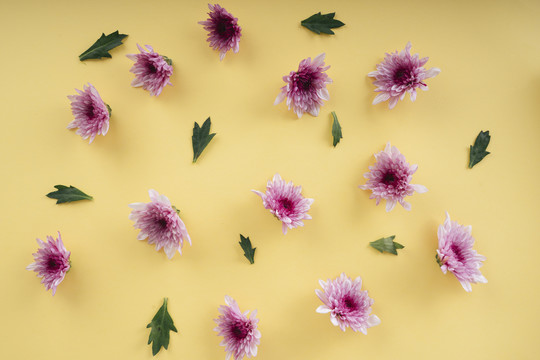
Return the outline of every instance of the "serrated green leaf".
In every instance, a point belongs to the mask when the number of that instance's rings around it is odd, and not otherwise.
[[[398,255],[396,249],[402,249],[405,247],[404,246],[398,243],[393,241],[395,239],[395,235],[386,238],[382,238],[372,242],[370,242],[370,246],[371,246],[377,250],[382,253],[383,251],[394,254],[394,255]]]
[[[71,202],[82,200],[91,200],[94,198],[91,196],[86,194],[77,188],[70,185],[69,187],[62,185],[55,185],[54,187],[58,190],[48,193],[46,196],[53,199],[57,199],[56,204]]]
[[[103,57],[112,58],[108,51],[114,48],[123,44],[121,40],[129,35],[123,34],[119,34],[118,30],[108,35],[102,34],[100,38],[89,48],[80,55],[79,56],[80,62],[89,59],[99,59]]]
[[[490,141],[489,131],[483,132],[485,131],[480,131],[475,141],[474,145],[470,145],[470,155],[469,168],[472,168],[474,166],[490,153],[486,151],[488,145]]]
[[[193,147],[193,162],[195,163],[203,151],[212,139],[216,134],[214,133],[210,134],[211,120],[209,116],[203,124],[201,128],[196,121],[194,124],[192,139]]]
[[[333,140],[333,144],[334,148],[339,142],[342,137],[343,139],[341,126],[338,120],[336,113],[332,111],[333,120],[332,131]]]
[[[254,256],[256,248],[253,248],[250,240],[248,236],[247,238],[240,234],[241,241],[239,243],[242,248],[244,252],[244,256],[249,260],[251,264],[254,264]]]
[[[170,331],[178,332],[169,313],[167,309],[167,305],[168,299],[164,298],[163,304],[155,315],[152,320],[147,326],[147,328],[151,327],[151,331],[149,337],[148,344],[152,343],[152,352],[154,356],[160,351],[161,347],[168,349],[169,342],[170,338]]]
[[[301,25],[314,32],[317,34],[323,33],[333,35],[334,33],[330,28],[338,28],[346,24],[338,20],[334,19],[335,13],[330,13],[322,15],[320,12],[311,16],[306,19],[301,21]]]

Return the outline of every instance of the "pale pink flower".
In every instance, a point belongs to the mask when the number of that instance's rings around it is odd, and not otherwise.
[[[67,96],[71,103],[71,107],[72,113],[75,118],[67,127],[69,129],[77,128],[76,134],[81,136],[85,140],[90,137],[89,143],[92,143],[97,134],[106,135],[109,128],[109,121],[111,113],[111,109],[108,105],[104,103],[99,94],[93,85],[89,83],[83,87],[84,91],[75,89],[79,95],[71,95]]]
[[[386,53],[386,57],[381,63],[377,64],[377,71],[370,72],[367,76],[375,78],[373,84],[378,87],[373,91],[380,92],[374,99],[373,104],[377,104],[384,101],[389,100],[389,109],[394,108],[398,101],[403,99],[406,93],[409,92],[411,101],[415,101],[417,93],[415,89],[419,88],[425,91],[429,89],[424,81],[429,78],[434,77],[440,73],[440,68],[431,68],[427,70],[423,67],[427,62],[429,58],[427,57],[420,59],[418,54],[413,55],[409,54],[412,46],[409,41],[404,49],[400,52],[396,51],[390,54]]]
[[[292,71],[287,75],[282,78],[286,84],[281,90],[274,103],[276,105],[287,99],[286,103],[290,111],[291,107],[300,119],[305,111],[313,116],[318,116],[320,108],[324,101],[329,100],[329,93],[325,86],[333,82],[325,72],[331,66],[325,66],[324,60],[326,55],[324,52],[313,59],[309,58],[302,60],[297,71]]]
[[[137,46],[140,52],[139,54],[128,54],[127,57],[136,62],[129,71],[137,75],[131,84],[134,87],[138,87],[142,86],[144,90],[149,91],[151,95],[156,96],[160,95],[164,87],[172,84],[169,80],[173,73],[172,60],[165,56],[159,54],[149,45],[145,45],[147,49],[143,49],[138,43]]]
[[[282,222],[282,230],[285,235],[288,229],[295,228],[299,226],[305,226],[302,220],[311,219],[311,215],[307,214],[314,199],[308,198],[304,198],[301,194],[302,189],[301,186],[294,186],[292,182],[287,183],[281,179],[280,174],[275,174],[272,181],[268,181],[265,193],[255,190],[251,190],[262,198],[264,207],[269,210],[274,216]]]
[[[70,252],[66,250],[63,244],[60,233],[58,231],[58,239],[55,240],[52,236],[47,236],[47,243],[37,238],[37,242],[40,247],[37,252],[33,254],[34,262],[28,266],[26,269],[37,273],[38,277],[42,278],[41,282],[46,288],[46,290],[52,289],[52,295],[55,295],[57,287],[64,279],[65,275],[70,269],[71,265],[70,260]]]
[[[487,279],[482,275],[479,269],[483,264],[481,263],[487,259],[472,249],[474,243],[474,239],[471,234],[472,230],[472,226],[464,226],[459,224],[455,221],[451,221],[449,214],[447,212],[444,224],[440,225],[438,229],[438,240],[439,244],[436,259],[445,275],[448,271],[452,272],[460,282],[464,289],[468,292],[472,291],[471,283],[488,283]]]
[[[197,22],[205,27],[203,28],[208,31],[208,36],[207,40],[213,49],[220,51],[220,61],[223,60],[226,54],[229,50],[233,50],[234,53],[238,53],[239,49],[239,44],[241,36],[241,28],[238,24],[238,19],[228,12],[218,4],[213,5],[209,4],[208,5],[210,12],[208,13],[209,17],[206,21]]]
[[[249,358],[257,356],[257,347],[260,343],[261,334],[257,327],[259,320],[256,318],[257,310],[252,311],[251,315],[248,317],[249,310],[243,313],[241,312],[237,303],[233,298],[226,296],[224,302],[228,305],[223,305],[219,307],[220,316],[213,320],[218,324],[213,330],[217,332],[219,336],[223,336],[223,341],[219,344],[224,346],[227,353],[226,359],[228,360],[232,357],[236,360],[241,360],[246,356]]]
[[[144,240],[148,238],[148,244],[156,244],[156,252],[162,248],[170,260],[178,250],[181,255],[183,244],[187,240],[191,246],[191,240],[189,235],[183,222],[178,215],[179,211],[173,206],[165,195],[161,195],[156,191],[152,189],[149,192],[151,202],[147,203],[133,203],[129,205],[133,210],[129,216],[130,220],[134,221],[134,227],[141,230],[137,237],[138,240]]]
[[[373,191],[369,199],[376,199],[377,206],[383,198],[386,200],[386,212],[391,211],[398,202],[407,210],[411,209],[410,203],[404,201],[405,196],[411,196],[414,192],[421,193],[427,192],[427,188],[423,185],[411,184],[412,176],[417,170],[418,165],[409,165],[405,158],[394,145],[392,147],[389,141],[384,150],[374,155],[376,160],[375,165],[369,167],[370,172],[363,174],[368,180],[365,185],[360,185],[359,188]]]
[[[342,272],[341,276],[333,280],[328,279],[326,283],[320,279],[319,282],[323,290],[315,289],[316,294],[324,304],[315,309],[317,313],[330,313],[330,317],[331,323],[335,326],[339,326],[343,332],[349,326],[354,332],[359,331],[367,335],[367,329],[380,324],[380,319],[375,315],[371,313],[371,307],[374,301],[369,296],[367,290],[361,291],[362,281],[358,276],[354,281]]]

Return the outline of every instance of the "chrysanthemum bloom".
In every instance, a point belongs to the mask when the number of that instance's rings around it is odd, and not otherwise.
[[[71,107],[72,113],[75,118],[67,127],[69,129],[77,128],[76,134],[80,135],[85,140],[90,137],[89,143],[92,143],[97,134],[106,135],[107,131],[108,133],[111,110],[110,106],[104,103],[99,94],[92,84],[88,83],[88,85],[84,85],[84,91],[75,89],[79,95],[69,95],[68,98],[71,102]]]
[[[292,182],[287,183],[281,179],[280,174],[275,174],[272,180],[267,182],[266,194],[256,190],[251,190],[262,198],[264,207],[269,210],[274,216],[282,222],[282,230],[285,235],[288,229],[295,228],[299,226],[305,226],[302,220],[311,219],[311,215],[307,214],[314,199],[308,198],[304,198],[301,194],[302,189],[301,186],[294,186]]]
[[[240,310],[237,303],[233,298],[226,296],[225,301],[227,305],[219,307],[220,316],[214,320],[218,325],[213,330],[217,332],[219,336],[223,336],[223,341],[219,344],[224,346],[227,353],[226,359],[228,360],[232,357],[236,360],[241,360],[246,356],[249,358],[257,356],[257,347],[260,343],[261,334],[257,327],[259,320],[256,318],[257,310],[252,311],[251,315],[248,317],[249,310],[243,313]]]
[[[344,332],[348,326],[354,331],[360,331],[367,336],[367,329],[380,324],[380,319],[375,315],[370,315],[373,299],[369,297],[367,290],[361,291],[362,281],[358,276],[354,281],[342,272],[341,276],[333,280],[328,279],[326,283],[320,279],[319,282],[323,290],[315,289],[316,294],[324,304],[317,308],[315,312],[322,313],[330,313],[330,319],[333,325],[338,326]]]
[[[418,54],[411,55],[410,50],[412,46],[410,42],[408,42],[405,49],[400,52],[396,51],[390,54],[387,53],[383,62],[377,64],[377,71],[370,72],[367,76],[376,78],[373,84],[377,86],[376,92],[381,92],[374,99],[373,104],[377,104],[381,102],[389,100],[389,109],[394,108],[398,101],[403,99],[406,93],[409,92],[411,101],[415,101],[417,87],[427,92],[428,88],[424,81],[429,78],[434,77],[440,73],[440,68],[431,68],[427,70],[423,67],[427,62],[429,58],[427,57],[420,59]]]
[[[206,21],[197,22],[205,27],[203,28],[208,31],[208,38],[207,40],[212,48],[220,51],[220,61],[223,60],[226,54],[229,50],[233,50],[234,53],[238,53],[239,49],[239,44],[241,36],[241,28],[238,24],[238,19],[228,12],[218,4],[213,5],[209,4],[208,5],[210,12],[208,13],[209,17]]]
[[[418,165],[409,165],[405,158],[395,146],[391,146],[389,141],[384,150],[374,155],[376,160],[375,165],[369,167],[370,172],[364,174],[364,177],[368,179],[367,183],[358,187],[364,190],[371,190],[370,200],[375,198],[377,206],[383,198],[386,200],[386,211],[391,211],[398,202],[407,210],[411,209],[410,203],[404,201],[405,196],[413,195],[414,192],[421,193],[427,192],[427,188],[422,185],[418,185],[410,184],[413,174],[417,171]]]
[[[281,90],[276,99],[274,105],[281,103],[286,98],[289,111],[291,107],[300,119],[305,111],[313,116],[318,116],[321,104],[323,106],[323,100],[329,100],[329,93],[325,86],[333,82],[325,72],[331,66],[324,66],[325,53],[322,53],[313,59],[312,63],[310,57],[301,61],[297,72],[291,71],[289,75],[282,77],[286,84]]]
[[[36,272],[38,277],[42,278],[41,283],[45,285],[46,290],[52,289],[52,295],[55,295],[57,287],[63,280],[66,274],[70,269],[71,265],[70,260],[70,252],[66,250],[63,244],[60,233],[58,231],[58,239],[56,240],[51,236],[47,236],[47,243],[37,238],[37,241],[40,247],[33,255],[35,261],[25,269]]]
[[[138,240],[148,239],[149,244],[156,244],[156,252],[162,248],[170,260],[177,251],[181,254],[181,250],[186,239],[191,246],[191,240],[189,235],[183,222],[178,215],[179,211],[173,206],[165,195],[161,195],[156,191],[152,189],[149,192],[151,202],[147,203],[133,203],[129,205],[133,210],[129,216],[130,220],[134,221],[134,227],[141,230],[137,237]]]
[[[482,275],[479,269],[483,264],[481,263],[487,259],[472,249],[474,243],[474,239],[471,234],[472,226],[463,226],[454,221],[451,221],[449,214],[446,212],[446,220],[438,229],[438,237],[439,245],[437,252],[436,259],[445,275],[448,271],[452,272],[460,282],[464,289],[468,292],[472,291],[471,283],[488,283],[487,279]]]
[[[172,60],[166,56],[158,54],[150,45],[145,45],[147,49],[143,49],[138,43],[137,46],[140,52],[139,54],[128,54],[127,57],[136,62],[129,71],[137,75],[131,84],[134,87],[138,87],[142,86],[144,90],[149,91],[151,95],[157,96],[160,95],[164,87],[172,84],[169,80],[173,73]]]

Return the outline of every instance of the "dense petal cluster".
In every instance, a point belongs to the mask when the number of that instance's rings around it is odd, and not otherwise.
[[[47,243],[37,238],[37,241],[40,247],[37,252],[33,254],[34,262],[28,266],[26,269],[37,273],[38,277],[42,278],[41,283],[45,285],[46,290],[52,289],[52,295],[54,295],[59,284],[63,281],[65,274],[69,271],[71,266],[70,261],[70,252],[66,250],[62,241],[60,233],[58,231],[58,239],[55,240],[52,236],[47,236]]]
[[[144,90],[149,91],[151,95],[156,96],[160,95],[164,87],[172,84],[169,80],[173,73],[172,61],[168,57],[159,54],[149,45],[145,45],[147,49],[143,49],[138,43],[137,46],[140,52],[139,54],[128,54],[127,57],[135,62],[135,63],[129,71],[135,74],[135,78],[131,84],[134,87],[138,87],[142,86]]]
[[[197,22],[205,27],[203,28],[208,31],[208,36],[207,40],[213,49],[220,51],[220,61],[223,60],[226,54],[229,50],[233,50],[234,53],[238,53],[239,49],[239,44],[241,36],[241,28],[238,24],[238,19],[231,14],[226,10],[217,4],[214,5],[208,4],[210,11],[208,14],[209,18],[205,21]]]
[[[374,90],[380,93],[374,98],[373,105],[388,100],[390,109],[394,108],[398,101],[403,99],[406,93],[409,92],[411,101],[415,101],[417,93],[415,89],[419,88],[425,91],[429,89],[424,81],[429,78],[434,77],[440,73],[440,68],[431,68],[427,70],[423,67],[427,62],[429,57],[419,58],[419,54],[411,55],[410,52],[412,46],[409,41],[404,49],[400,52],[396,51],[390,54],[387,53],[384,60],[376,66],[377,70],[369,73],[368,76],[375,78],[373,84],[378,87]]]
[[[323,290],[315,289],[316,294],[324,304],[317,308],[315,312],[322,313],[330,313],[330,319],[333,325],[338,326],[344,332],[348,326],[354,331],[359,331],[367,335],[367,329],[380,324],[380,319],[375,315],[371,313],[371,307],[374,301],[369,296],[367,290],[361,291],[362,281],[358,276],[354,281],[342,272],[341,276],[333,280],[328,279],[327,282],[320,280],[319,282]]]
[[[151,202],[147,203],[133,203],[129,205],[133,210],[129,216],[130,220],[134,221],[134,227],[141,230],[137,237],[138,240],[144,240],[148,238],[148,244],[156,244],[156,252],[162,248],[170,260],[178,250],[180,254],[185,240],[191,245],[191,240],[189,235],[183,222],[180,218],[176,209],[171,204],[169,200],[165,195],[161,195],[156,191],[152,189],[149,192]]]
[[[482,275],[479,269],[483,264],[482,263],[486,258],[472,249],[474,243],[474,239],[471,234],[472,230],[472,226],[464,226],[459,224],[455,221],[451,221],[449,214],[447,212],[444,224],[440,225],[438,229],[438,238],[439,246],[437,250],[437,259],[442,271],[446,274],[448,270],[453,273],[467,292],[472,291],[471,283],[488,283],[487,279]]]
[[[89,143],[92,143],[97,134],[105,135],[108,132],[111,109],[108,105],[104,103],[99,94],[93,85],[89,83],[83,86],[83,91],[76,89],[78,95],[69,95],[68,98],[71,102],[71,107],[72,113],[75,118],[67,127],[69,129],[77,128],[76,134],[81,136],[85,140],[90,138]]]
[[[391,146],[390,141],[386,146],[384,150],[374,155],[376,160],[375,164],[369,167],[369,172],[364,174],[364,177],[368,179],[365,185],[360,185],[359,188],[372,191],[370,199],[375,198],[377,206],[383,198],[386,200],[386,211],[391,211],[398,202],[407,210],[411,209],[410,203],[404,201],[405,196],[413,195],[414,192],[421,193],[427,192],[427,187],[420,185],[410,184],[413,174],[417,171],[418,165],[410,165],[395,146]]]

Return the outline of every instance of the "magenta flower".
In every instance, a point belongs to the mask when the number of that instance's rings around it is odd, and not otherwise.
[[[140,52],[139,54],[128,54],[127,57],[136,62],[129,71],[137,75],[131,84],[134,87],[138,87],[142,86],[144,90],[149,91],[151,95],[156,96],[160,95],[164,87],[172,84],[169,80],[173,73],[172,60],[165,56],[159,54],[149,45],[145,45],[147,50],[143,49],[138,43],[137,46]]]
[[[234,53],[238,53],[239,49],[239,44],[241,36],[241,28],[238,24],[238,19],[228,12],[218,4],[213,5],[209,4],[208,5],[210,12],[208,13],[209,17],[206,21],[197,22],[205,27],[203,28],[208,31],[208,38],[207,40],[212,48],[220,51],[220,61],[223,60],[226,54],[229,50],[233,50]]]
[[[148,244],[156,244],[156,252],[163,248],[168,258],[171,259],[177,251],[181,254],[184,241],[188,241],[191,246],[191,241],[190,237],[183,222],[178,215],[179,211],[173,206],[165,195],[161,195],[156,191],[152,189],[149,192],[151,203],[133,203],[129,205],[133,210],[129,216],[130,220],[134,221],[134,227],[141,230],[137,237],[138,241],[148,238]]]
[[[314,199],[308,198],[304,198],[301,194],[302,189],[301,186],[294,186],[292,182],[287,183],[281,179],[280,174],[275,174],[272,181],[267,182],[266,194],[256,190],[251,190],[262,198],[264,207],[269,210],[274,216],[282,222],[282,230],[285,235],[288,229],[295,228],[299,226],[305,226],[302,220],[311,219],[311,215],[307,214]]]
[[[45,285],[46,290],[52,289],[52,294],[54,297],[58,285],[63,281],[65,274],[69,271],[71,266],[70,259],[70,252],[66,250],[63,244],[60,233],[58,231],[58,239],[56,240],[51,236],[47,236],[47,241],[46,243],[39,239],[37,241],[40,247],[33,255],[35,261],[25,269],[36,272],[39,278],[43,278],[41,283]]]
[[[71,107],[72,113],[75,118],[67,127],[69,129],[78,128],[76,134],[81,136],[85,140],[90,137],[89,143],[92,143],[97,134],[106,135],[109,128],[109,120],[111,113],[111,109],[108,105],[104,103],[99,94],[92,84],[89,83],[83,87],[84,91],[75,89],[79,95],[69,95],[68,98],[71,102]]]
[[[341,276],[333,280],[328,279],[326,283],[320,279],[319,282],[323,290],[315,289],[316,294],[324,304],[315,309],[317,313],[330,313],[330,320],[334,326],[339,326],[343,332],[348,326],[354,331],[360,331],[367,336],[367,329],[380,324],[380,319],[375,315],[370,315],[371,311],[371,306],[374,301],[368,295],[367,290],[361,291],[362,281],[358,276],[354,281],[342,272]]]
[[[428,87],[424,82],[426,79],[437,76],[440,72],[440,68],[431,68],[427,70],[423,67],[427,62],[429,58],[427,57],[420,59],[418,53],[413,56],[410,53],[412,45],[408,42],[405,49],[400,52],[396,51],[390,54],[387,53],[383,62],[377,64],[377,71],[370,72],[367,76],[376,78],[373,84],[377,86],[376,92],[381,92],[375,98],[373,102],[374,105],[384,101],[389,100],[389,109],[394,108],[398,101],[403,99],[406,93],[409,92],[411,101],[415,101],[417,88],[427,91]]]
[[[217,323],[217,327],[213,330],[217,332],[219,336],[223,336],[223,341],[219,344],[224,346],[227,353],[226,359],[228,360],[232,357],[236,360],[240,360],[246,356],[249,358],[257,356],[257,347],[260,343],[261,334],[257,327],[259,320],[256,318],[257,310],[253,310],[249,318],[247,316],[250,311],[241,312],[236,301],[227,295],[225,301],[227,305],[219,307],[220,316],[213,320]]]
[[[333,82],[325,72],[331,66],[325,66],[324,59],[326,54],[322,53],[313,59],[312,63],[310,57],[301,61],[297,72],[291,71],[289,75],[282,77],[287,85],[282,88],[274,103],[276,105],[282,102],[286,98],[289,111],[292,105],[294,111],[300,119],[305,111],[313,116],[318,116],[321,104],[323,106],[323,100],[329,100],[329,93],[325,86]]]
[[[487,259],[472,249],[474,243],[474,239],[471,234],[472,226],[463,226],[452,220],[447,212],[444,224],[439,226],[438,231],[438,237],[439,245],[437,252],[436,259],[445,275],[448,271],[452,272],[460,282],[464,289],[468,292],[472,291],[471,283],[488,283],[487,279],[482,275],[479,269],[483,264],[481,263]]]
[[[413,174],[417,171],[418,165],[409,165],[404,157],[395,146],[391,146],[389,141],[384,150],[374,155],[376,160],[375,165],[369,167],[370,172],[364,174],[364,177],[368,179],[367,183],[358,187],[364,190],[371,190],[370,200],[375,198],[377,206],[383,198],[386,200],[386,212],[391,211],[398,201],[407,211],[411,209],[410,203],[404,201],[405,196],[411,196],[414,192],[421,193],[427,192],[427,188],[422,185],[418,185],[410,184]]]

